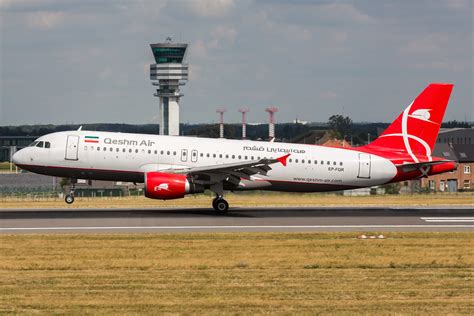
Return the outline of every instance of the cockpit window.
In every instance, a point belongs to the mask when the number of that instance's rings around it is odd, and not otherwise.
[[[45,142],[41,141],[37,143],[36,147],[44,148],[42,147],[44,147],[44,143]]]
[[[50,148],[51,147],[51,143],[49,142],[45,142],[45,144],[44,148]]]
[[[28,147],[35,147],[38,143],[38,141],[35,141],[31,143]]]

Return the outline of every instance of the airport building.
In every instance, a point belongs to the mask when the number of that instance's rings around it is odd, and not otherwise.
[[[150,78],[153,84],[156,88],[155,96],[159,98],[160,127],[160,135],[180,135],[179,129],[180,121],[179,115],[180,109],[180,99],[183,95],[180,91],[180,86],[184,85],[188,78],[188,65],[185,61],[188,44],[173,43],[171,38],[167,38],[166,42],[162,43],[150,44],[156,64],[150,64]]]
[[[450,172],[436,175],[421,179],[421,187],[427,189],[432,192],[456,192],[460,190],[467,191],[474,190],[474,128],[451,128],[449,129],[441,129],[438,136],[437,142],[434,149],[433,156],[442,157],[449,160],[453,160],[458,162],[458,166],[457,170]]]

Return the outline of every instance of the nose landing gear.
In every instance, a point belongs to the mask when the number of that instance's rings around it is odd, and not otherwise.
[[[65,202],[68,204],[72,204],[74,201],[75,182],[76,181],[72,180],[69,194],[67,194],[65,198]]]

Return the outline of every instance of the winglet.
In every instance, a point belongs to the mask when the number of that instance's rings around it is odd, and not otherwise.
[[[280,157],[277,158],[278,161],[284,166],[288,165],[287,164],[287,161],[288,157],[292,154],[287,154],[287,155]]]

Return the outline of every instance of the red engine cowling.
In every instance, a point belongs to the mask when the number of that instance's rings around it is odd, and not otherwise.
[[[173,174],[158,172],[148,172],[145,176],[145,196],[154,199],[161,199],[165,200],[183,198],[185,194],[198,193],[205,191],[203,187],[196,185],[185,176],[187,175],[177,174]]]

